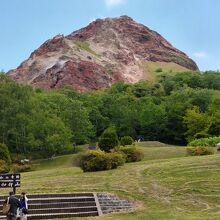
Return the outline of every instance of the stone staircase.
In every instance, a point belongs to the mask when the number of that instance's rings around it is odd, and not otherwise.
[[[134,208],[136,208],[135,207],[134,203],[130,202],[127,200],[121,199],[118,197],[112,194],[106,193],[97,193],[97,197],[99,202],[100,209],[102,210],[102,214],[105,214],[113,212],[128,211]]]
[[[80,217],[97,216],[102,214],[97,206],[99,206],[96,194],[92,193],[75,193],[73,194],[48,194],[28,195],[28,212],[29,210],[28,216],[28,220],[36,219],[40,220],[41,219],[57,219],[61,218]],[[2,212],[2,206],[3,202],[7,197],[0,196],[0,220],[6,219]]]
[[[111,194],[105,193],[73,193],[69,194],[42,194],[28,195],[28,220],[37,219],[39,220],[44,219],[56,219],[76,217],[83,217],[98,216],[112,212],[127,211],[134,208],[134,204],[126,200],[121,200],[116,196]],[[0,196],[0,220],[5,220],[6,218],[2,212],[2,205],[7,197],[5,196]]]

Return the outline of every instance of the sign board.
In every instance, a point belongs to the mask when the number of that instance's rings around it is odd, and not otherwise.
[[[2,182],[1,180],[0,184],[0,188],[15,187],[20,187],[20,181],[14,181],[16,182],[12,181],[13,182],[9,181],[6,181]]]
[[[20,180],[20,174],[0,174],[0,181],[3,180],[15,180],[13,179],[17,180]]]
[[[16,193],[16,187],[20,187],[20,183],[21,175],[19,174],[0,174],[0,188],[13,188],[14,193]]]

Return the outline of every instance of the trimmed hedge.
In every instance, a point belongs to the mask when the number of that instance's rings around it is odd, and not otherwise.
[[[123,146],[119,148],[121,149],[120,150],[125,156],[126,163],[127,162],[134,162],[141,161],[143,159],[144,155],[144,153],[140,150],[138,149],[134,146]]]
[[[14,164],[12,168],[12,169],[14,173],[27,172],[32,171],[32,166],[28,164],[24,165],[16,164]]]
[[[195,146],[190,146],[186,148],[187,152],[187,155],[193,156],[208,155],[214,154],[214,152],[213,148],[203,146],[199,146],[193,147]]]
[[[106,170],[114,169],[124,164],[125,160],[122,154],[117,152],[109,153],[105,153],[104,151],[98,150],[92,150],[88,151],[79,155],[77,159],[77,163],[80,168],[85,172],[99,171]]]
[[[111,165],[111,169],[114,169],[118,167],[118,166],[122,166],[125,162],[125,160],[124,155],[118,152],[113,152],[111,153],[107,153],[106,155],[108,159],[109,160]]]
[[[115,129],[111,127],[108,128],[104,131],[99,139],[98,144],[99,148],[104,151],[107,152],[109,152],[119,145],[119,142],[117,134]]]
[[[125,136],[120,139],[120,143],[122,146],[131,145],[135,142],[134,141],[132,137],[128,136]]]
[[[216,145],[216,144],[220,143],[220,136],[216,137],[212,137],[206,138],[196,139],[192,141],[187,145],[191,146],[204,146],[215,147]]]

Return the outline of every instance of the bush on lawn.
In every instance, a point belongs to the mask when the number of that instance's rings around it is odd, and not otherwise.
[[[217,137],[212,137],[206,138],[196,139],[192,141],[187,145],[191,146],[204,146],[215,147],[216,145],[216,144],[220,143],[220,136],[215,136]]]
[[[125,136],[120,139],[120,143],[122,146],[131,145],[135,142],[134,141],[132,137],[128,136]]]
[[[98,171],[114,169],[121,165],[123,165],[124,161],[123,155],[117,152],[111,153],[105,153],[104,151],[98,150],[93,150],[80,154],[79,157],[77,159],[78,166],[85,172]]]
[[[125,156],[126,163],[127,162],[134,162],[141,161],[143,159],[144,155],[144,153],[140,150],[138,149],[134,146],[123,146],[119,148],[121,149],[120,150]]]
[[[8,173],[10,171],[10,167],[4,160],[0,160],[0,173]]]
[[[110,127],[111,128],[108,128],[104,131],[99,139],[98,144],[99,148],[104,151],[106,152],[110,152],[113,149],[119,145],[119,142],[117,134],[114,128]]]
[[[16,173],[24,172],[28,172],[32,170],[32,166],[28,164],[22,165],[18,164],[14,164],[12,167],[13,172]]]
[[[212,148],[203,146],[199,146],[193,147],[195,146],[190,146],[186,148],[187,151],[187,155],[194,156],[205,155],[209,155],[214,154],[214,150]]]
[[[118,166],[122,166],[125,162],[125,159],[123,154],[119,152],[113,152],[111,153],[106,153],[106,155],[111,165],[111,169],[114,169],[118,167]]]

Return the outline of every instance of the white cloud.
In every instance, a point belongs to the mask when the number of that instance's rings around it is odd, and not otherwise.
[[[126,2],[124,1],[126,0],[105,0],[105,3],[108,8],[109,8],[120,5]]]
[[[206,58],[207,56],[207,54],[206,53],[201,51],[202,52],[195,52],[193,55],[197,58]]]

